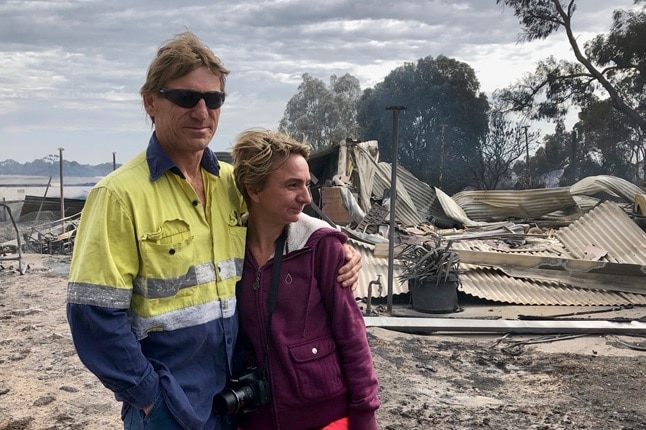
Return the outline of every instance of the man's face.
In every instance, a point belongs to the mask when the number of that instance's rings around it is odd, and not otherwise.
[[[205,149],[212,139],[217,128],[221,109],[208,109],[204,99],[200,99],[193,108],[183,108],[164,98],[160,94],[144,95],[144,106],[149,116],[154,117],[154,123],[156,135],[162,147],[171,159],[201,152]],[[200,92],[221,91],[220,79],[205,66],[202,66],[177,79],[167,82],[163,88],[192,90]]]

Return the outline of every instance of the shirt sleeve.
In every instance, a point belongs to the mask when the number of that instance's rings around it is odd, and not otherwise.
[[[67,316],[73,340],[79,357],[85,366],[109,389],[114,392],[117,399],[140,409],[152,404],[159,389],[159,378],[152,365],[142,353],[140,344],[131,330],[127,314],[133,289],[133,280],[138,270],[139,262],[135,229],[125,205],[107,188],[99,187],[92,190],[86,201],[77,232],[68,285]]]
[[[342,244],[337,237],[329,235],[322,238],[317,245],[316,259],[318,264],[316,272],[319,282],[324,303],[330,316],[336,344],[340,355],[343,373],[348,388],[350,392],[349,419],[349,428],[353,430],[376,430],[377,426],[375,412],[380,403],[378,396],[378,383],[373,364],[370,348],[367,339],[364,320],[351,288],[344,288],[336,280],[338,270],[345,262],[345,252]]]
[[[115,393],[117,400],[125,402],[139,409],[146,407],[153,403],[156,395],[159,391],[159,378],[152,366],[142,353],[140,345],[131,331],[125,310],[121,309],[102,308],[97,306],[67,303],[67,315],[74,343],[78,356],[83,363],[92,373],[96,375],[103,385]]]

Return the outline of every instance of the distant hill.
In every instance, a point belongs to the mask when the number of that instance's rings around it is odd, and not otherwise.
[[[59,166],[60,163],[58,155],[51,154],[43,158],[35,160],[31,162],[21,163],[11,159],[0,161],[0,175],[17,175],[40,176],[51,176],[56,177],[60,175]],[[89,177],[104,176],[110,173],[113,169],[113,163],[105,163],[97,165],[82,165],[75,161],[63,160],[63,173],[65,177]]]

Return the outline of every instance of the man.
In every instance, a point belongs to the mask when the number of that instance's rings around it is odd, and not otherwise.
[[[193,33],[185,32],[161,46],[149,68],[146,81],[140,91],[145,109],[154,124],[154,130],[147,149],[98,183],[88,196],[77,234],[69,278],[67,314],[74,342],[80,359],[123,404],[124,429],[206,430],[227,428],[226,418],[212,413],[212,397],[223,388],[231,367],[238,326],[236,308],[235,286],[241,275],[246,231],[240,218],[247,208],[235,185],[232,166],[219,162],[208,146],[217,128],[228,71],[214,54]],[[357,256],[339,272],[345,285],[355,283],[360,263]]]

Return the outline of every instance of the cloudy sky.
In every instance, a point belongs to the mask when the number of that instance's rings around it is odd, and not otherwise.
[[[222,109],[219,129],[210,147],[217,151],[228,150],[236,134],[249,127],[277,128],[288,100],[295,94],[304,72],[328,82],[330,76],[351,73],[359,79],[363,90],[376,84],[397,66],[428,56],[445,55],[472,65],[486,94],[506,86],[533,69],[537,61],[551,54],[563,59],[574,59],[562,33],[546,41],[517,44],[520,27],[511,10],[497,5],[495,0],[227,0],[192,1],[70,0],[0,0],[0,160],[31,161],[64,150],[63,158],[86,164],[112,163],[113,151],[120,164],[145,148],[152,129],[137,95],[149,64],[160,44],[185,29],[193,31],[217,54],[231,71],[227,83],[228,100]],[[579,0],[573,23],[580,42],[609,30],[613,9],[633,7],[632,0]]]

